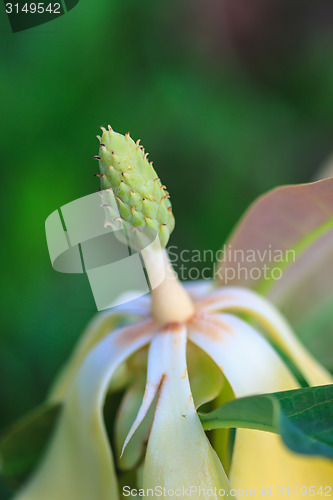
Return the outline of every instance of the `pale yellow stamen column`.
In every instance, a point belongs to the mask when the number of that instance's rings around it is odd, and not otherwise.
[[[142,251],[143,256],[150,282],[152,286],[151,294],[152,298],[152,314],[156,322],[162,325],[178,322],[186,322],[194,313],[194,306],[190,297],[178,279],[176,274],[172,267],[166,250],[156,249],[149,247]],[[153,285],[160,282],[156,287]]]

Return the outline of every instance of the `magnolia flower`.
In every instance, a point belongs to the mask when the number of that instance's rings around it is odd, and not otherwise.
[[[306,350],[295,336],[287,322],[273,305],[256,292],[237,286],[217,286],[209,281],[181,285],[171,265],[166,250],[152,247],[145,249],[144,258],[148,276],[152,277],[163,270],[164,279],[150,294],[99,314],[86,331],[51,393],[49,402],[62,402],[63,409],[47,451],[38,469],[16,498],[20,500],[113,500],[119,498],[119,486],[110,443],[103,416],[103,408],[107,393],[129,378],[128,367],[137,362],[135,379],[128,387],[118,412],[115,443],[119,468],[124,460],[128,469],[136,470],[137,494],[167,498],[171,496],[215,499],[251,488],[260,496],[262,488],[271,488],[271,497],[279,498],[278,487],[323,486],[331,484],[333,465],[329,460],[298,455],[288,450],[278,435],[256,430],[237,429],[229,469],[224,452],[216,453],[203,429],[197,413],[197,406],[222,396],[230,384],[234,398],[297,388],[301,385],[274,345],[295,365],[310,385],[332,384],[332,377]],[[169,202],[153,168],[149,166],[143,151],[127,136],[121,136],[111,130],[103,131],[100,153],[102,188],[115,191],[122,222],[129,228],[147,226],[157,231],[164,246],[174,225]],[[132,179],[127,175],[122,187],[124,168],[134,170]],[[219,450],[219,433],[211,439]],[[140,385],[143,376],[145,389],[141,399]],[[120,319],[126,318],[125,326],[116,326]],[[191,373],[191,367],[196,357],[199,361]],[[146,195],[139,208],[142,189]],[[122,496],[128,496],[130,489],[123,489]],[[145,202],[146,198],[152,200],[149,208]],[[118,158],[127,160],[121,166]],[[146,169],[143,178],[140,168]],[[211,375],[207,381],[205,371]]]

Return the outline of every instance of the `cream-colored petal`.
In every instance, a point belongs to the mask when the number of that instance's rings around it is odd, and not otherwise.
[[[153,336],[155,326],[147,321],[144,325],[121,328],[106,337],[95,347],[90,351],[68,389],[64,403],[64,408],[59,420],[58,425],[41,465],[27,485],[17,497],[17,500],[113,500],[118,499],[117,484],[113,464],[112,455],[103,420],[102,409],[109,381],[117,366],[138,349],[149,342]]]
[[[190,339],[209,354],[225,373],[237,397],[297,388],[297,382],[266,340],[250,326],[240,319],[229,314],[219,314],[193,321],[190,330]],[[287,495],[287,490],[283,489],[283,496],[278,486],[290,487],[290,497],[297,486],[301,495],[300,486],[315,486],[316,491],[322,486],[331,485],[333,476],[333,461],[296,454],[287,449],[278,435],[256,430],[237,429],[230,473],[231,486],[237,490],[254,490],[257,497],[262,495],[262,490],[271,487],[270,498],[277,499]]]
[[[270,336],[285,352],[295,364],[308,381],[310,385],[324,385],[333,383],[333,378],[313,357],[306,349],[296,337],[285,319],[273,305],[263,297],[251,290],[238,287],[223,287],[213,292],[207,297],[201,300],[196,307],[203,313],[222,311],[227,311],[250,314],[267,332]]]
[[[173,330],[161,333],[163,347],[158,354],[158,361],[166,368],[156,407],[154,420],[148,444],[144,468],[144,489],[151,488],[161,492],[165,488],[167,492],[159,497],[165,499],[171,498],[168,489],[180,498],[187,498],[186,493],[183,494],[183,488],[188,491],[192,487],[192,500],[211,498],[215,500],[219,496],[209,493],[223,489],[229,494],[229,485],[226,475],[203,430],[194,406],[187,373],[186,358],[186,330],[176,326]],[[207,491],[206,497],[202,491]]]

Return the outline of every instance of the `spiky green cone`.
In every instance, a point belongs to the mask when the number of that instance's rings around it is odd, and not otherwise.
[[[144,152],[143,147],[139,145],[139,140],[135,143],[128,133],[124,135],[114,132],[110,126],[108,130],[102,127],[103,134],[100,139],[99,158],[101,185],[103,190],[112,189],[115,197],[120,215],[128,233],[138,232],[148,234],[158,234],[160,242],[162,248],[166,246],[175,224],[168,193],[158,177],[152,165],[147,159],[148,154]],[[113,220],[108,220],[111,225]]]

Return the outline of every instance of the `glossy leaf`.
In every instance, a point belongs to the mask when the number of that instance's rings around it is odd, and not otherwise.
[[[244,428],[261,430],[280,434],[286,445],[295,452],[312,455],[317,455],[333,459],[333,385],[327,385],[254,396],[232,400],[219,408],[209,413],[200,413],[200,418],[205,430],[209,430],[221,428]]]

